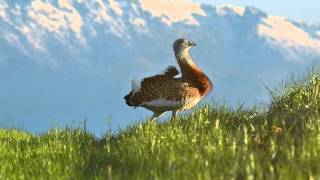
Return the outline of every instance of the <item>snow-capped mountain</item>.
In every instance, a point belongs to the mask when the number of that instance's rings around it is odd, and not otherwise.
[[[147,111],[142,110],[134,111],[125,105],[122,98],[130,89],[130,80],[134,75],[149,72],[158,72],[170,65],[176,65],[172,50],[172,44],[175,39],[183,37],[193,40],[199,45],[190,51],[196,62],[209,76],[214,82],[213,98],[233,105],[244,102],[248,105],[268,101],[265,86],[273,87],[292,74],[300,74],[313,64],[320,61],[320,26],[303,24],[281,17],[271,16],[260,10],[253,7],[237,7],[229,5],[214,6],[197,4],[184,0],[141,0],[137,1],[123,0],[95,1],[73,0],[60,0],[8,1],[0,0],[0,126],[24,127],[31,130],[39,131],[52,126],[52,121],[61,124],[70,124],[87,119],[88,127],[96,133],[105,132],[107,119],[111,116],[113,128],[125,126],[135,120],[144,119]]]

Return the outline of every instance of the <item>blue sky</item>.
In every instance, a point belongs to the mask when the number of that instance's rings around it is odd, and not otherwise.
[[[229,4],[241,6],[254,6],[260,9],[265,11],[271,15],[284,16],[297,21],[304,21],[308,23],[320,23],[320,0],[193,0],[196,2],[211,4],[215,5],[220,4]]]

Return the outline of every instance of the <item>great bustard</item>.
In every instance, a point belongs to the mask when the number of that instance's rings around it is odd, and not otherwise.
[[[193,46],[197,45],[191,41],[183,39],[177,39],[173,45],[174,53],[181,70],[182,76],[180,77],[174,77],[180,73],[174,66],[168,66],[166,70],[161,74],[160,74],[145,78],[140,81],[132,81],[132,91],[124,97],[127,105],[137,107],[143,107],[154,112],[151,121],[157,118],[167,111],[172,111],[172,118],[175,118],[177,112],[189,109],[196,105],[196,104],[212,90],[212,84],[208,77],[203,72],[193,61],[189,54],[189,49]]]

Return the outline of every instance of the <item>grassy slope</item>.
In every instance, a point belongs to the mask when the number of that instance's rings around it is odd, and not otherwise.
[[[242,109],[232,110],[223,106],[208,105],[194,110],[192,114],[180,117],[174,121],[160,124],[152,123],[137,124],[115,135],[107,133],[102,139],[98,139],[89,133],[81,129],[52,130],[42,135],[33,135],[23,131],[0,129],[0,180],[4,177],[15,178],[53,178],[58,176],[64,179],[72,178],[77,179],[99,178],[108,179],[174,179],[205,179],[240,178],[295,179],[320,178],[320,73],[315,71],[314,75],[310,75],[305,80],[287,85],[280,93],[272,93],[272,104],[267,112],[258,114],[254,108],[249,110]]]

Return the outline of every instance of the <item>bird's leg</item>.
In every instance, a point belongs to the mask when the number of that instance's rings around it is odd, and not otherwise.
[[[173,113],[172,114],[171,121],[175,120],[176,118],[177,111],[175,110],[171,112]]]
[[[153,116],[148,120],[151,122],[152,122],[158,118],[165,113],[163,112],[154,112]]]

